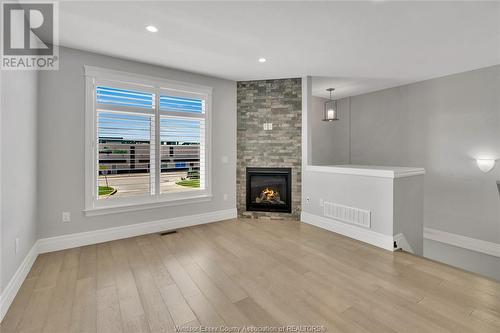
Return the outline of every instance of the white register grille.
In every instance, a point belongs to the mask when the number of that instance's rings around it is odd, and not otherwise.
[[[324,216],[338,220],[348,223],[370,228],[371,224],[371,212],[368,210],[357,208],[329,202],[324,201]]]

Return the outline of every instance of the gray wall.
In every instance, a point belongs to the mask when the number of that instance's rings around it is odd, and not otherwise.
[[[351,158],[353,164],[362,164],[425,167],[426,171],[424,191],[424,226],[487,241],[500,243],[500,197],[495,181],[500,179],[500,166],[498,162],[494,170],[486,174],[482,173],[475,164],[475,158],[485,155],[492,155],[500,159],[500,65],[357,96],[351,98]],[[462,261],[458,258],[452,262],[462,262],[464,268],[477,270],[476,266],[468,264],[467,256]],[[424,250],[426,255],[439,259],[431,250]],[[337,152],[341,157],[344,153],[343,148]]]
[[[125,225],[155,220],[235,208],[236,160],[236,82],[110,57],[67,48],[60,48],[60,67],[59,71],[45,71],[40,73],[40,88],[38,133],[39,169],[38,173],[39,215],[39,238]],[[84,102],[85,93],[83,65],[89,65],[198,84],[213,87],[212,149],[213,167],[213,199],[209,202],[191,204],[116,214],[88,217],[83,216],[84,200]],[[61,214],[64,210],[71,212],[72,220],[68,223],[61,222]],[[222,156],[227,156],[230,161],[226,164],[222,163]],[[224,200],[224,194],[228,194],[228,200]]]
[[[500,167],[485,175],[477,167],[474,159],[482,154],[492,154],[500,158],[500,65],[364,95],[351,98],[352,163],[426,167],[424,216],[425,226],[484,240],[500,243],[500,200],[495,181],[500,178]]]
[[[311,108],[309,129],[311,129],[310,135],[312,140],[311,151],[312,164],[316,165],[341,164],[349,164],[350,157],[349,144],[350,129],[349,122],[349,106],[350,102],[349,97],[338,101],[339,121],[327,122],[323,121],[324,107],[324,103],[328,100],[323,98],[313,96],[311,99]]]
[[[37,219],[36,215],[37,203],[36,197],[37,191],[37,143],[37,71],[2,71],[1,76],[1,185],[1,249],[1,278],[0,288],[4,289],[36,241]],[[15,253],[15,237],[19,237],[19,251]]]

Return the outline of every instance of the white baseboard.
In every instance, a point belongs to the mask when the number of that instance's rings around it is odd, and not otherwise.
[[[497,257],[500,257],[500,244],[481,240],[447,232],[435,229],[424,227],[424,238],[427,239],[450,245],[489,255]]]
[[[194,215],[171,218],[148,222],[91,231],[65,235],[47,238],[39,239],[38,244],[38,249],[39,253],[43,253],[99,243],[120,239],[180,228],[235,218],[237,217],[237,213],[236,208]]]
[[[26,278],[32,266],[36,259],[38,254],[38,250],[37,248],[38,242],[35,242],[23,261],[9,282],[6,287],[0,295],[0,322],[2,321],[9,308],[20,288],[22,284]]]
[[[0,296],[0,322],[2,321],[16,295],[35,261],[38,254],[105,242],[120,239],[169,230],[236,218],[237,216],[237,209],[231,209],[193,215],[178,217],[111,228],[97,230],[53,237],[40,239],[35,243]]]
[[[351,238],[365,242],[370,244],[390,251],[394,250],[393,246],[394,240],[392,236],[385,235],[368,229],[355,226],[332,219],[312,214],[305,212],[301,212],[301,222],[307,223]]]
[[[404,235],[402,233],[398,233],[400,234],[395,235],[393,239],[396,244],[396,248],[394,249],[401,249],[405,251],[410,253],[414,253],[414,252],[411,246],[408,242]]]

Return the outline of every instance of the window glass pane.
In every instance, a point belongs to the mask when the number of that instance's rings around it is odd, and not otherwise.
[[[205,187],[204,147],[205,120],[201,119],[190,119],[161,116],[160,124],[161,154],[161,168],[160,187],[161,193],[185,191],[200,189]]]
[[[194,113],[205,113],[205,104],[204,100],[172,96],[160,96],[160,110],[165,111],[185,112]]]
[[[150,93],[143,92],[102,86],[97,86],[96,91],[96,99],[97,103],[118,106],[135,107],[152,109],[154,105],[154,94]]]
[[[154,136],[154,130],[153,117],[148,115],[139,115],[130,113],[104,112],[98,112],[98,183],[99,199],[145,195],[153,194],[154,188],[154,177],[150,166],[155,164],[151,157],[151,152],[154,148],[151,143]]]

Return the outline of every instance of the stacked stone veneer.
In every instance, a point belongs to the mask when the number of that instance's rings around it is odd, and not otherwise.
[[[301,128],[302,94],[300,78],[238,82],[237,87],[237,205],[238,213],[241,217],[260,218],[299,218],[301,207]],[[292,167],[292,214],[268,212],[246,212],[246,167]],[[273,123],[273,129],[265,131],[263,127],[264,123]]]

